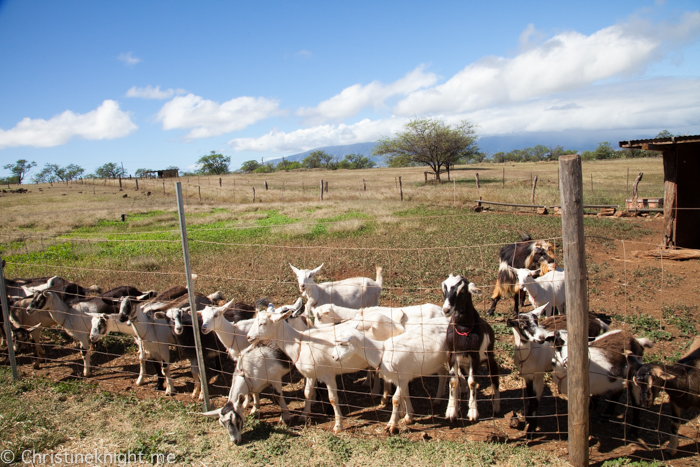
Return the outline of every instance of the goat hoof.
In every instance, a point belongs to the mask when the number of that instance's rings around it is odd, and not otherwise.
[[[446,414],[446,418],[451,422],[454,422],[457,418],[457,412],[456,408],[452,407],[448,407]]]
[[[392,435],[399,433],[399,429],[396,425],[390,424],[385,427],[384,431]]]
[[[388,397],[382,397],[380,401],[380,405],[382,406],[386,406],[388,402]]]
[[[406,415],[403,420],[406,425],[412,424],[413,422],[413,417],[409,415]]]
[[[343,429],[342,425],[338,424],[336,424],[333,429],[333,432],[337,434],[338,433],[339,433],[344,430]]]
[[[477,409],[470,409],[468,412],[468,420],[474,422],[478,421],[479,415]]]
[[[38,359],[33,363],[33,368],[37,370],[40,369],[40,363]]]
[[[283,416],[281,416],[279,422],[280,425],[287,426],[289,425],[290,419],[288,415],[286,418]]]

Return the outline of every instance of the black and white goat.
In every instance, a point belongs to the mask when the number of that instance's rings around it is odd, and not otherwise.
[[[628,401],[632,407],[633,423],[632,434],[639,425],[639,412],[638,408],[639,390],[631,384],[636,371],[642,366],[642,360],[644,349],[653,347],[653,342],[647,338],[636,338],[628,332],[621,330],[612,330],[601,335],[588,344],[589,364],[589,390],[591,396],[603,396],[615,403],[626,390],[628,395]],[[567,374],[568,358],[567,331],[559,330],[551,337],[547,339],[553,342],[554,352],[554,366],[553,379],[561,394],[568,395],[568,385]],[[613,416],[615,409],[615,405],[610,402],[604,416]]]
[[[540,269],[544,275],[551,269],[556,268],[556,262],[552,257],[554,250],[552,244],[544,240],[532,240],[528,234],[522,236],[522,241],[503,246],[499,254],[500,262],[497,278],[496,286],[492,294],[492,302],[487,314],[492,315],[495,311],[497,304],[504,295],[508,293],[514,294],[514,314],[517,315],[519,307],[524,301],[524,296],[521,292],[518,283],[518,277],[513,268]]]
[[[670,365],[645,364],[640,367],[634,376],[634,383],[640,392],[640,405],[647,408],[651,407],[659,390],[663,389],[668,395],[672,411],[670,440],[666,450],[668,454],[675,455],[679,444],[678,435],[681,423],[682,411],[692,407],[700,408],[700,337],[696,337],[689,350],[676,364]]]
[[[554,357],[554,351],[550,342],[546,342],[546,337],[553,335],[559,329],[566,329],[566,315],[563,315],[541,319],[543,312],[547,309],[547,304],[526,313],[520,313],[517,318],[507,319],[507,325],[512,329],[514,337],[514,363],[526,383],[526,397],[528,402],[525,417],[528,424],[527,432],[530,436],[537,430],[537,411],[544,387],[544,374],[552,371],[552,361]],[[608,330],[608,325],[589,312],[589,337],[593,338]]]
[[[476,399],[476,382],[474,376],[481,364],[487,362],[493,393],[493,414],[500,412],[499,369],[494,356],[495,335],[491,326],[480,317],[472,302],[472,295],[481,293],[476,286],[461,276],[450,275],[442,284],[442,289],[445,300],[443,307],[443,312],[451,317],[447,330],[446,337],[449,364],[451,371],[449,398],[446,417],[453,422],[458,416],[460,390],[459,386],[462,365],[468,367],[469,406],[468,415],[469,421],[477,421],[479,417]]]

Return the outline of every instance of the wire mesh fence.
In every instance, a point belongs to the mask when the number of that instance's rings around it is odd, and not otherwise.
[[[354,331],[345,329],[346,323],[305,332],[301,321],[277,339],[281,350],[243,350],[250,327],[227,321],[219,329],[202,322],[210,337],[219,336],[207,349],[206,375],[215,406],[220,408],[228,397],[263,392],[262,417],[285,417],[285,404],[293,415],[313,414],[315,421],[337,427],[334,406],[342,413],[344,428],[361,429],[368,426],[383,428],[419,426],[421,430],[490,425],[487,429],[503,438],[526,436],[526,423],[539,427],[533,436],[547,440],[566,436],[565,357],[555,342],[535,348],[514,345],[511,301],[503,300],[492,317],[486,316],[498,266],[497,256],[504,243],[454,246],[377,248],[264,243],[218,240],[218,232],[235,230],[231,227],[190,229],[190,244],[197,291],[208,294],[221,289],[224,299],[211,304],[220,307],[230,300],[250,305],[267,296],[277,310],[298,300],[300,287],[289,265],[312,269],[324,264],[315,279],[317,283],[360,276],[377,280],[375,266],[383,267],[381,306],[395,308],[434,303],[441,309],[444,298],[441,284],[449,273],[460,273],[482,291],[474,297],[474,306],[494,331],[493,355],[499,368],[499,399],[486,364],[475,373],[478,424],[469,401],[469,372],[464,368],[462,380],[441,370],[426,372],[431,355],[447,351],[436,348],[430,338],[448,326],[444,322],[434,323],[427,318],[428,305],[419,310],[417,321],[396,319],[403,332],[391,329],[386,340],[373,339],[352,351]],[[31,333],[17,333],[20,355],[20,367],[26,378],[32,366],[53,378],[86,378],[114,391],[130,391],[142,375],[139,346],[147,349],[146,375],[140,383],[150,392],[157,385],[178,393],[195,393],[195,381],[190,371],[194,347],[174,335],[172,318],[138,315],[150,301],[134,302],[131,330],[116,316],[124,300],[108,300],[103,296],[69,307],[47,300],[35,314],[20,310],[33,299],[32,283],[17,283],[17,277],[62,277],[87,287],[94,284],[104,290],[123,285],[135,286],[139,292],[160,291],[185,283],[177,231],[138,232],[141,237],[87,235],[48,239],[27,237],[27,243],[17,245],[8,265],[17,273],[14,284],[28,296],[12,310],[16,320],[22,312],[28,321],[21,326],[31,329],[40,315],[45,326],[31,332],[39,333],[44,355],[33,356]],[[660,448],[674,433],[674,422],[681,425],[679,453],[696,453],[697,422],[692,411],[672,413],[669,395],[676,391],[687,394],[698,393],[687,378],[696,370],[691,362],[672,367],[684,354],[697,331],[698,305],[679,302],[673,295],[693,280],[669,271],[664,261],[632,262],[631,252],[650,245],[589,235],[588,291],[591,310],[613,330],[618,328],[655,343],[636,363],[659,362],[665,372],[682,367],[688,386],[679,389],[663,388],[647,407],[633,402],[638,386],[631,382],[632,372],[596,373],[591,365],[591,380],[604,378],[617,393],[606,392],[592,411],[592,435],[626,443],[638,436],[649,446]],[[455,422],[446,417],[452,386],[464,387]],[[370,388],[368,368],[394,383],[386,397],[382,385]],[[354,324],[376,333],[387,322],[369,315]],[[307,408],[305,401],[314,387],[331,395],[320,395],[321,403]],[[419,344],[401,347],[409,341],[398,337],[406,332],[420,335]],[[63,302],[96,292],[63,291]],[[624,346],[611,352],[617,360],[629,361]],[[517,364],[531,364],[536,358],[541,361],[521,376]],[[399,415],[412,412],[400,426],[392,416],[396,405]],[[304,378],[326,377],[327,392],[319,382],[306,383]],[[89,353],[93,373],[84,374]],[[285,402],[269,399],[280,390]],[[533,309],[527,305],[521,309],[521,317]],[[234,228],[243,233],[259,227]],[[554,245],[561,244],[560,238],[549,238]],[[147,324],[138,330],[139,317]],[[559,354],[559,367],[551,359]],[[231,356],[238,358],[238,370]]]

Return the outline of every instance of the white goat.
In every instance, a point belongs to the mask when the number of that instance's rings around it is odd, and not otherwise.
[[[290,266],[297,277],[300,293],[307,298],[305,312],[308,317],[313,307],[331,303],[350,308],[361,308],[378,305],[381,293],[383,280],[381,267],[376,266],[376,281],[363,277],[351,278],[339,281],[316,284],[312,278],[323,268],[323,264],[314,270],[298,269],[290,264]]]
[[[232,441],[236,444],[240,443],[244,417],[242,409],[247,405],[241,402],[242,397],[248,400],[249,395],[255,396],[270,385],[275,389],[281,410],[280,423],[287,424],[290,420],[290,414],[283,395],[282,386],[282,378],[290,372],[292,366],[289,357],[285,354],[275,345],[261,343],[247,348],[240,353],[226,405],[219,409],[213,410],[203,415],[218,417],[220,424],[226,428]]]
[[[285,319],[301,309],[302,302],[298,300],[294,308],[290,308],[283,313],[272,313],[268,311],[259,311],[256,317],[255,321],[248,334],[248,340],[253,343],[265,340],[273,340],[285,354],[289,356],[296,368],[306,379],[304,392],[305,398],[304,417],[308,417],[311,409],[311,405],[315,399],[315,386],[317,378],[323,381],[328,388],[329,400],[335,412],[335,419],[334,432],[340,432],[343,428],[343,418],[338,404],[336,376],[342,374],[355,372],[366,368],[366,362],[360,357],[353,357],[342,363],[332,357],[336,334],[339,330],[335,325],[321,328],[312,328],[302,333],[293,328]]]
[[[135,385],[139,386],[142,384],[144,379],[147,374],[146,369],[146,365],[147,357],[141,341],[131,324],[119,322],[118,314],[92,313],[87,313],[91,318],[91,328],[89,336],[91,342],[96,342],[108,334],[113,332],[133,336],[138,347],[139,353],[140,373]]]
[[[514,269],[517,273],[520,286],[527,292],[531,303],[535,307],[540,307],[546,304],[545,312],[547,317],[551,316],[556,307],[561,313],[564,308],[566,300],[565,285],[565,274],[563,269],[558,268],[554,270],[550,270],[547,274],[534,278],[539,271],[534,271],[527,269]]]
[[[387,307],[373,306],[360,309],[348,308],[333,304],[327,304],[313,308],[312,312],[316,321],[325,324],[333,323],[336,324],[360,316],[368,316],[372,314],[382,314],[390,318],[394,321],[405,325],[417,323],[436,318],[445,316],[441,307],[437,305],[426,303],[426,304],[403,307]]]
[[[333,358],[341,363],[360,359],[368,366],[376,369],[381,378],[394,384],[397,388],[392,400],[393,406],[392,414],[385,431],[396,433],[399,428],[399,419],[401,412],[405,412],[404,422],[409,425],[413,419],[413,408],[410,400],[409,383],[413,379],[438,373],[440,377],[436,399],[442,398],[444,394],[447,370],[447,348],[445,337],[449,321],[446,317],[429,320],[421,327],[385,341],[377,341],[356,330],[348,328],[341,331],[335,341],[335,351]]]
[[[96,311],[89,306],[95,304],[90,302],[80,302],[72,306],[68,306],[58,295],[56,292],[46,290],[36,295],[27,311],[28,314],[33,314],[35,310],[46,310],[54,321],[64,329],[68,334],[79,342],[84,363],[84,368],[83,372],[84,376],[88,377],[92,375],[91,361],[91,351],[89,335],[91,328],[91,318],[87,313],[91,311]]]

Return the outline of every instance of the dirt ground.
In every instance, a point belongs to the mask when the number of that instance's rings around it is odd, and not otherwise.
[[[620,219],[620,222],[643,222],[653,234],[634,242],[594,238],[587,239],[587,261],[589,268],[589,309],[612,320],[611,328],[635,329],[627,318],[649,316],[659,321],[659,329],[644,329],[664,337],[650,351],[657,361],[682,353],[693,335],[683,336],[671,313],[685,305],[680,321],[691,322],[696,334],[700,319],[700,282],[698,278],[700,263],[696,260],[680,262],[634,258],[631,251],[652,249],[661,239],[662,219]],[[539,430],[532,441],[525,437],[523,381],[513,370],[512,357],[501,350],[501,412],[494,417],[489,399],[491,392],[488,378],[480,376],[478,397],[481,419],[477,424],[462,420],[451,424],[444,419],[447,400],[438,400],[434,406],[429,396],[434,396],[437,385],[433,377],[411,383],[412,399],[417,420],[401,434],[415,440],[463,440],[519,443],[565,456],[567,451],[566,432],[567,428],[566,403],[549,377],[539,410]],[[625,400],[624,395],[613,419],[602,419],[603,405],[591,409],[590,434],[590,463],[600,464],[607,459],[623,457],[669,461],[658,446],[666,444],[670,428],[669,407],[661,396],[650,410],[642,412],[640,438],[625,440],[624,426]],[[371,398],[363,384],[365,376],[363,372],[339,377],[340,398],[348,432],[359,437],[389,436],[382,431],[390,415],[391,404],[380,408],[379,398]],[[119,393],[130,393],[140,398],[166,397],[155,390],[155,375],[142,387],[134,385],[138,370],[137,354],[133,350],[124,355],[99,353],[100,346],[92,361],[98,366],[91,380],[103,390]],[[79,377],[82,373],[82,361],[72,342],[64,340],[65,344],[47,348],[48,361],[38,371],[31,368],[32,356],[26,352],[18,357],[23,377],[46,377],[56,381]],[[682,415],[689,421],[682,426],[679,453],[672,461],[673,466],[698,465],[700,434],[696,410]],[[209,378],[214,408],[222,406],[228,391],[233,364],[222,357],[226,374]],[[189,401],[193,386],[188,363],[180,362],[173,369],[178,400]],[[285,395],[293,413],[300,413],[303,404],[301,376],[293,371],[290,383],[285,386]],[[273,424],[279,417],[279,409],[269,398],[263,397],[260,417]],[[313,410],[320,413],[312,421],[329,430],[333,427],[332,418],[321,414],[323,408],[317,404]],[[504,324],[509,300],[503,299],[492,322]],[[498,334],[496,338],[512,344],[511,331]],[[509,427],[514,412],[519,418],[518,428]],[[480,312],[488,307],[487,301],[477,305]],[[439,291],[435,291],[434,303],[440,303]],[[54,343],[62,339],[56,332]]]

